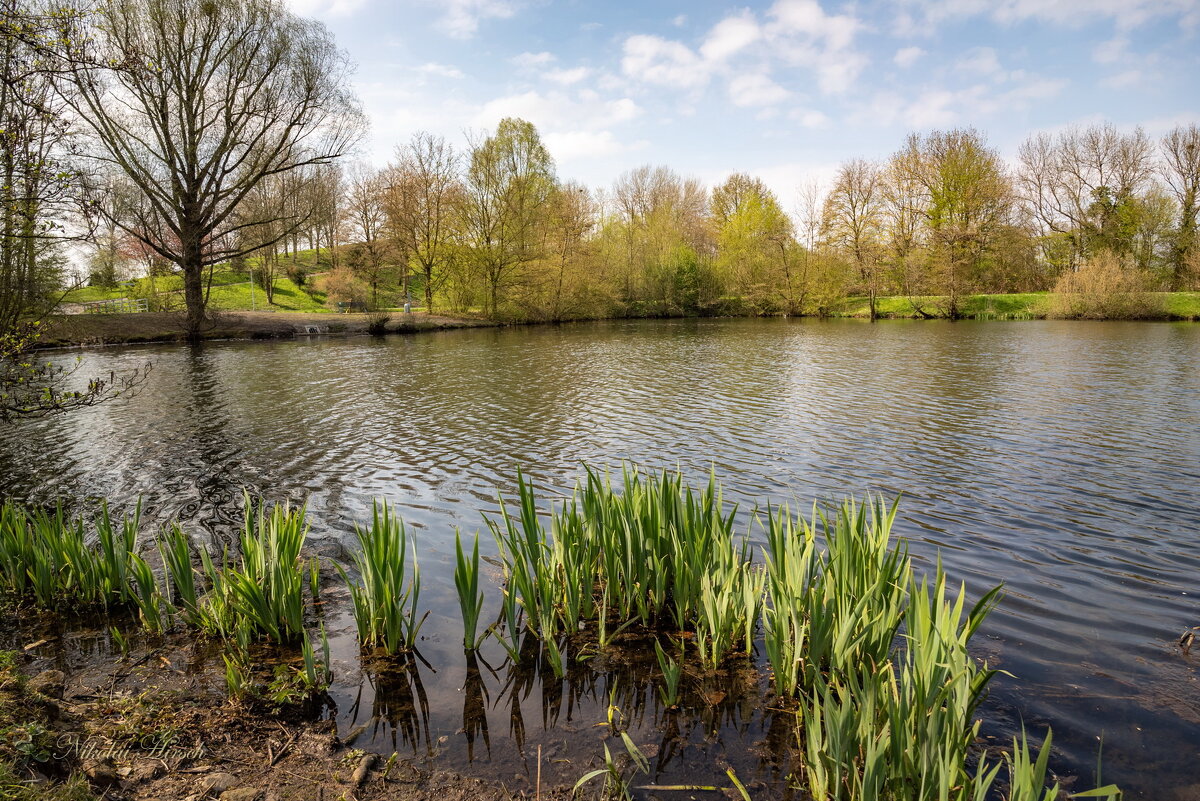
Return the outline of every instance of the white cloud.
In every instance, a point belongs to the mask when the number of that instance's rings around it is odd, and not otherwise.
[[[913,11],[903,10],[902,16],[923,18],[924,25],[912,22],[910,32],[922,31],[928,33],[939,23],[948,19],[987,15],[997,22],[1009,24],[1032,20],[1073,27],[1080,27],[1103,21],[1111,21],[1121,30],[1133,29],[1156,18],[1177,17],[1187,28],[1200,24],[1200,5],[1193,0],[909,0],[908,5]]]
[[[1103,87],[1114,89],[1122,89],[1134,86],[1142,82],[1143,78],[1143,74],[1140,70],[1134,69],[1124,71],[1104,78],[1099,82]]]
[[[285,0],[288,7],[299,16],[319,18],[331,18],[347,16],[355,12],[363,6],[366,0]]]
[[[709,67],[696,53],[681,43],[650,35],[633,35],[625,41],[622,62],[622,70],[625,75],[648,83],[681,88],[694,88],[704,85],[709,80]]]
[[[610,130],[589,131],[575,130],[548,133],[544,138],[547,147],[557,162],[569,162],[621,153],[644,146],[646,142],[637,142],[627,145],[620,142]]]
[[[740,14],[723,19],[711,29],[700,48],[701,55],[708,61],[724,61],[760,38],[761,33],[757,22],[751,11],[747,10]]]
[[[538,53],[528,52],[524,52],[513,57],[509,60],[520,69],[530,70],[545,66],[556,61],[556,56],[549,52],[543,51]]]
[[[504,117],[520,117],[531,122],[544,132],[555,133],[586,131],[597,132],[610,129],[613,124],[630,121],[640,115],[641,108],[630,98],[604,100],[593,90],[584,90],[573,94],[562,90],[544,92],[532,91],[497,98],[486,103],[478,110],[471,122],[475,126],[492,128]]]
[[[577,68],[551,70],[545,73],[544,77],[548,80],[563,85],[569,85],[577,83],[587,78],[592,73],[591,69],[584,67],[575,67]]]
[[[821,111],[809,109],[794,109],[788,116],[799,123],[803,127],[811,129],[824,128],[830,124],[830,118]]]
[[[464,73],[459,69],[450,65],[446,65],[434,62],[428,62],[416,68],[418,73],[456,79],[464,77]]]
[[[996,75],[1002,72],[1002,68],[995,50],[990,47],[976,47],[957,61],[955,67],[961,71],[972,72],[988,76]]]
[[[767,13],[776,20],[779,28],[786,32],[803,34],[823,43],[826,50],[835,51],[846,49],[851,45],[855,34],[861,26],[855,17],[848,15],[827,15],[817,0],[778,0]]]
[[[678,27],[682,27],[686,24],[687,20],[687,15],[683,14],[679,14],[671,20],[672,25]]]
[[[1110,64],[1119,61],[1125,57],[1129,41],[1122,37],[1117,37],[1110,40],[1105,41],[1096,46],[1093,50],[1093,60],[1102,64]]]
[[[1069,85],[1067,80],[1034,77],[999,93],[994,84],[978,83],[961,89],[931,88],[922,91],[914,98],[908,99],[895,92],[879,93],[851,115],[850,121],[857,124],[889,125],[896,124],[918,129],[945,127],[966,123],[975,124],[985,117],[1027,108],[1034,102],[1048,100],[1060,94]]]
[[[487,19],[499,19],[510,18],[516,13],[517,4],[511,0],[428,0],[444,10],[437,26],[452,38],[469,39],[477,32],[480,22]],[[344,3],[348,0],[338,0]]]
[[[927,52],[921,48],[916,46],[910,46],[899,49],[895,54],[893,58],[894,63],[903,68],[907,68],[911,66]]]
[[[819,91],[826,94],[842,94],[852,88],[859,75],[869,62],[865,55],[852,48],[854,37],[863,26],[858,19],[848,14],[828,15],[816,0],[778,0],[767,13],[774,20],[768,31],[779,57],[786,62],[811,69],[816,73]]]
[[[737,75],[729,81],[728,90],[731,101],[736,105],[745,107],[752,106],[771,106],[782,102],[790,96],[790,92],[786,89],[773,81],[767,75],[760,73]]]
[[[853,48],[854,39],[863,24],[851,14],[828,14],[817,0],[776,0],[761,21],[750,9],[722,18],[708,31],[696,50],[680,41],[642,34],[626,38],[621,66],[624,76],[644,83],[694,91],[707,85],[714,76],[728,76],[728,94],[738,105],[761,105],[774,103],[785,97],[787,90],[765,77],[775,62],[811,70],[822,93],[839,94],[849,91],[868,62],[867,57]],[[748,61],[754,63],[752,78],[738,63]]]

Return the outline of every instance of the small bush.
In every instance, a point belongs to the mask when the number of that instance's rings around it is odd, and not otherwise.
[[[366,330],[369,334],[378,336],[387,333],[386,327],[391,318],[390,313],[376,311],[369,313],[368,317]]]
[[[1166,316],[1161,298],[1147,290],[1148,277],[1115,254],[1104,252],[1094,257],[1078,270],[1064,274],[1056,283],[1049,305],[1049,317],[1069,319],[1146,319]]]

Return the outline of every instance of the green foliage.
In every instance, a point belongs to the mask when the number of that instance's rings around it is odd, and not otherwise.
[[[111,518],[107,504],[103,504],[89,527],[82,517],[70,518],[60,504],[52,513],[41,510],[31,511],[7,501],[0,508],[0,590],[48,610],[103,611],[120,608],[138,610],[148,628],[156,631],[162,627],[161,601],[149,566],[137,552],[140,506],[118,523]]]
[[[454,578],[464,625],[463,645],[469,650],[477,649],[481,638],[477,633],[479,619],[484,601],[483,593],[479,585],[480,570],[479,537],[475,536],[472,551],[469,557],[464,554],[460,534],[457,530],[455,535],[456,555],[456,563]]]
[[[714,477],[700,493],[684,485],[681,474],[643,475],[635,466],[623,468],[621,492],[614,491],[610,477],[588,468],[586,479],[569,502],[550,512],[550,531],[544,527],[535,505],[532,486],[518,474],[518,515],[514,517],[502,499],[500,520],[487,519],[499,549],[506,579],[504,613],[511,651],[515,651],[521,623],[547,643],[562,634],[574,634],[583,621],[606,629],[636,625],[652,630],[693,631],[704,662],[714,667],[734,651],[747,652],[753,635],[762,583],[761,572],[751,564],[748,545],[733,534],[734,510],[725,508]]]
[[[415,554],[410,557],[410,543],[403,522],[392,514],[387,503],[376,502],[373,506],[372,524],[368,529],[356,525],[356,534],[360,549],[354,558],[359,578],[355,582],[342,570],[342,574],[351,594],[360,643],[366,647],[381,647],[391,655],[413,648],[425,616],[418,613],[420,590],[420,573]]]
[[[280,644],[294,642],[304,635],[304,600],[305,570],[300,555],[308,530],[304,508],[292,509],[289,504],[255,504],[247,493],[244,497],[245,513],[240,542],[241,558],[235,562],[223,556],[216,565],[206,552],[201,552],[203,571],[210,587],[209,592],[197,602],[194,618],[201,628],[222,638],[244,644],[262,636]],[[176,553],[175,567],[168,566],[177,596],[183,599],[186,619],[189,588],[186,583],[192,578],[178,563],[179,535],[175,534],[175,545],[165,549]],[[183,577],[182,589],[178,578]]]

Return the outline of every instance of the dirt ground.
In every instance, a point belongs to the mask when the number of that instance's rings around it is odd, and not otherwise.
[[[44,637],[21,646],[9,631],[0,671],[0,755],[6,763],[16,759],[13,772],[21,787],[0,781],[0,798],[71,800],[96,796],[113,801],[283,801],[287,799],[346,800],[398,799],[402,801],[507,801],[521,796],[502,786],[438,769],[416,760],[365,752],[338,738],[332,720],[321,720],[320,710],[272,709],[263,702],[234,704],[214,684],[214,668],[196,670],[206,659],[204,641],[185,637],[165,637],[154,646],[132,650],[125,656],[91,651],[81,664],[79,650]],[[569,798],[570,787],[540,787],[532,794],[551,800]],[[42,667],[58,663],[68,671]]]
[[[139,343],[184,341],[184,318],[180,313],[148,312],[133,314],[96,314],[60,315],[49,318],[40,343],[42,347],[95,346]],[[327,313],[227,311],[211,313],[211,327],[201,335],[207,340],[234,339],[278,339],[310,334],[351,335],[367,333],[373,315]],[[408,315],[392,314],[385,326],[386,333],[396,333],[487,326],[493,324],[482,320],[415,313]]]

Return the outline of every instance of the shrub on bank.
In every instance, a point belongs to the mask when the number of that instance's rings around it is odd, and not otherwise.
[[[1050,298],[1049,317],[1066,319],[1097,319],[1118,320],[1162,318],[1166,315],[1163,299],[1149,291],[1148,276],[1112,252],[1104,252],[1094,257],[1076,271],[1066,273],[1058,281]]]

